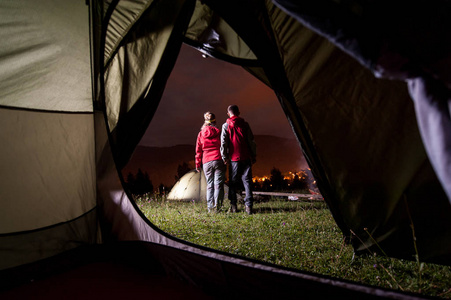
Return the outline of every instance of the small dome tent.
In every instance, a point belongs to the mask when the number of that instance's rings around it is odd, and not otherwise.
[[[203,170],[200,171],[192,170],[183,175],[174,185],[169,193],[168,192],[167,199],[170,200],[185,201],[206,202],[206,179]],[[227,204],[228,190],[228,186],[224,183],[224,203]]]
[[[199,172],[195,170],[191,170],[185,174],[177,181],[168,194],[166,199],[171,200],[185,201],[206,202],[206,180],[203,171]]]
[[[89,279],[91,294],[125,298],[140,294],[171,297],[178,289],[186,296],[236,298],[299,298],[418,299],[416,295],[377,288],[264,263],[185,242],[163,232],[144,217],[124,189],[120,171],[128,161],[153,117],[182,44],[186,43],[207,55],[241,66],[273,89],[300,145],[336,223],[358,253],[381,246],[389,256],[412,259],[415,254],[423,261],[451,264],[451,170],[449,101],[451,85],[450,4],[446,0],[409,2],[394,3],[386,1],[350,1],[158,0],[41,0],[0,1],[0,125],[0,271],[1,296],[40,295],[47,299],[59,297],[58,293],[70,291],[75,298],[83,288],[70,286],[81,273]],[[106,282],[114,282],[117,289],[106,288]],[[351,231],[363,238],[358,239],[349,235]],[[414,247],[412,225],[416,234]]]

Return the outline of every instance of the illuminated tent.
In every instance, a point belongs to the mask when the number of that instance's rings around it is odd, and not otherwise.
[[[167,200],[185,201],[206,202],[206,187],[207,189],[206,179],[202,169],[201,168],[201,172],[196,172],[196,170],[192,170],[187,173],[180,178],[174,185],[171,189],[167,196]],[[224,199],[228,199],[228,187],[225,183],[224,188]],[[236,196],[240,197],[239,195]]]
[[[206,202],[206,180],[202,170],[200,173],[195,170],[191,170],[191,171],[182,176],[174,185],[169,193],[168,192],[167,198],[168,200],[189,201],[193,200],[197,202],[202,201]]]
[[[448,196],[450,180],[446,137],[449,116],[430,113],[433,108],[448,107],[450,83],[450,47],[449,4],[445,1],[423,4],[429,10],[412,10],[402,11],[405,20],[414,20],[419,24],[402,23],[395,37],[384,39],[399,11],[384,9],[393,5],[387,2],[378,7],[365,6],[363,1],[305,1],[301,8],[288,1],[280,3],[284,11],[270,1],[232,0],[101,1],[14,0],[0,2],[0,116],[2,145],[0,149],[0,264],[3,295],[14,297],[21,294],[55,296],[65,292],[75,297],[84,290],[72,278],[88,278],[85,291],[112,297],[142,293],[168,296],[179,291],[185,296],[264,297],[313,297],[416,298],[414,296],[280,267],[221,252],[176,239],[161,231],[145,218],[124,190],[121,172],[152,119],[183,41],[209,56],[240,65],[274,90],[301,146],[335,221],[358,253],[371,249],[377,251],[376,242],[388,255],[412,259],[418,250],[419,260],[451,264],[451,210]],[[433,53],[421,52],[410,42],[420,37],[435,48]],[[409,90],[401,74],[406,66],[417,66],[409,76]],[[366,31],[377,43],[359,43]],[[377,79],[375,73],[401,80]],[[377,18],[377,26],[363,26]],[[363,32],[349,32],[349,24]],[[368,11],[374,11],[373,19],[365,18]],[[422,100],[443,99],[434,103]],[[393,22],[384,23],[384,15]],[[440,95],[425,98],[417,95]],[[332,22],[336,18],[347,22]],[[67,288],[73,283],[77,289]],[[415,231],[415,244],[411,224]]]

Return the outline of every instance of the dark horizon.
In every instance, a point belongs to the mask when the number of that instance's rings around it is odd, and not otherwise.
[[[195,144],[186,144],[163,147],[147,146],[141,145],[135,151],[130,161],[122,171],[125,179],[129,173],[136,174],[139,168],[148,174],[152,182],[155,187],[162,183],[166,186],[172,186],[175,182],[174,176],[177,174],[177,167],[186,161],[193,169],[194,167]],[[257,146],[257,162],[253,167],[253,176],[261,177],[270,174],[270,170],[275,167],[279,169],[282,173],[300,171],[308,168],[308,165],[303,155],[300,147],[298,143],[295,139],[282,138],[268,135],[255,135]]]

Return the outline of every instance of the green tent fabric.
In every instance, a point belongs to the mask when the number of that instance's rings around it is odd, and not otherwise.
[[[97,232],[95,170],[94,150],[95,141],[89,49],[89,24],[88,9],[75,2],[34,1],[1,1],[0,6],[0,29],[3,42],[0,46],[0,122],[2,126],[0,133],[2,144],[0,148],[0,199],[2,206],[0,210],[0,268],[2,269],[41,259],[78,246],[82,243],[95,243]]]
[[[376,4],[364,1],[355,1],[348,3],[338,3],[334,1],[304,1],[300,4],[290,0],[273,0],[275,4],[305,26],[322,35],[357,61],[376,77],[390,79],[391,90],[376,86],[374,90],[370,91],[373,110],[369,115],[356,118],[354,122],[368,122],[368,116],[374,116],[379,120],[372,121],[378,134],[384,135],[380,141],[375,140],[372,133],[362,131],[366,138],[352,132],[353,138],[359,138],[359,143],[370,145],[365,150],[375,157],[392,159],[393,163],[384,159],[380,166],[387,169],[379,178],[370,182],[379,192],[365,197],[374,198],[356,202],[368,205],[384,206],[383,210],[392,211],[395,205],[404,205],[413,226],[422,232],[416,232],[426,243],[421,248],[429,248],[425,232],[432,229],[430,220],[435,219],[435,215],[432,211],[436,209],[440,219],[436,228],[443,237],[442,242],[449,238],[449,230],[450,224],[447,220],[450,211],[451,195],[450,133],[451,127],[449,107],[451,83],[449,72],[451,53],[451,44],[447,38],[451,32],[451,23],[448,17],[451,10],[450,4],[446,1],[439,1],[432,5],[425,1],[408,2],[402,1],[395,3],[383,1]],[[383,192],[375,185],[380,183],[383,188],[391,184],[390,192],[383,196],[384,200],[378,198],[377,194]],[[360,164],[366,169],[366,173],[372,173],[378,169],[365,162]],[[422,177],[420,184],[412,175],[418,178],[429,172],[429,179]],[[431,237],[431,244],[443,245],[436,238]],[[421,137],[412,135],[418,126]],[[449,260],[449,255],[446,249],[443,253],[445,260]],[[374,103],[380,91],[380,104]],[[424,150],[427,154],[427,159],[419,156]],[[394,213],[394,218],[400,218],[402,212]],[[379,212],[380,218],[387,217],[387,213]],[[420,256],[425,255],[424,250],[420,250]],[[442,193],[441,188],[447,196],[448,202]],[[352,88],[352,93],[361,92]],[[378,80],[379,84],[385,84],[383,80]],[[440,187],[433,176],[437,176]],[[400,98],[406,99],[404,103],[400,102]],[[373,153],[379,149],[380,154]],[[355,129],[360,127],[354,124]]]
[[[451,199],[451,180],[449,153],[451,141],[448,133],[451,127],[449,104],[451,81],[449,74],[449,67],[451,44],[446,37],[450,34],[451,22],[449,18],[451,7],[449,1],[439,1],[431,5],[425,0],[413,2],[399,1],[395,3],[380,1],[376,4],[358,0],[353,3],[339,3],[332,1],[304,1],[300,4],[290,0],[274,0],[275,4],[306,26],[325,37],[358,61],[377,77],[407,82],[410,96],[414,102],[416,117],[428,156],[449,199]]]
[[[0,80],[0,114],[2,147],[0,151],[0,266],[3,290],[18,282],[28,281],[39,273],[58,273],[67,261],[101,264],[111,266],[124,263],[144,273],[133,253],[147,254],[146,264],[153,275],[180,278],[212,295],[228,290],[230,296],[305,295],[340,295],[350,297],[415,299],[415,296],[375,288],[271,265],[217,251],[176,239],[163,232],[144,217],[124,189],[120,171],[127,162],[152,119],[183,41],[210,56],[240,65],[274,90],[300,144],[325,199],[337,224],[352,243],[357,254],[369,249],[377,251],[376,242],[388,255],[413,259],[415,254],[411,225],[415,227],[416,243],[420,260],[451,265],[451,209],[449,200],[429,160],[418,128],[414,105],[405,82],[376,78],[361,59],[353,57],[270,1],[232,0],[114,1],[9,0],[0,2]]]

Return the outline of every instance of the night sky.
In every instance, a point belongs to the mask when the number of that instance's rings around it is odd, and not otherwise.
[[[227,118],[226,111],[228,105],[235,104],[239,106],[242,118],[249,122],[255,135],[272,135],[287,138],[294,139],[294,135],[273,91],[250,74],[241,67],[212,58],[203,58],[200,52],[184,44],[170,78],[169,79],[162,99],[154,117],[145,135],[141,141],[141,145],[156,147],[163,147],[184,144],[195,144],[196,137],[203,122],[203,115],[207,110],[215,113],[218,125],[221,126]]]

